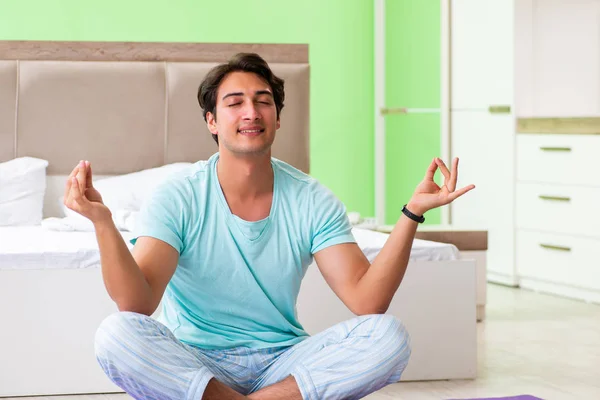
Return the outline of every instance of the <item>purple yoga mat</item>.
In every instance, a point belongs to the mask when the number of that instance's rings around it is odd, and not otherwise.
[[[520,396],[507,397],[503,397],[483,398],[459,399],[451,399],[454,400],[543,400],[543,399],[529,395],[518,395]]]

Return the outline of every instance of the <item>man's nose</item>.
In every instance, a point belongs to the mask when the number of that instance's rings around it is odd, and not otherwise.
[[[244,110],[244,119],[249,120],[255,120],[260,119],[260,114],[256,106],[253,102],[250,102],[245,105]]]

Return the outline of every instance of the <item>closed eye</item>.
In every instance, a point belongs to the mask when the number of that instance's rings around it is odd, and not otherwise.
[[[238,103],[234,103],[227,106],[230,107],[236,106],[242,104],[241,102],[236,102]]]

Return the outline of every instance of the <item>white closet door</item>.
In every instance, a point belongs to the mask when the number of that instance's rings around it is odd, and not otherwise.
[[[534,0],[532,14],[533,75],[533,117],[583,117],[600,115],[600,0]]]
[[[512,115],[502,115],[479,111],[452,111],[451,116],[451,124],[452,136],[451,145],[453,157],[460,157],[458,188],[473,183],[477,187],[451,204],[451,220],[454,227],[461,229],[482,229],[488,231],[488,245],[487,270],[511,279],[515,276],[514,259],[514,230],[513,226],[514,180],[514,132]]]
[[[472,109],[487,110],[490,105],[513,105],[513,94],[514,4],[512,0],[451,0],[451,108],[455,110]]]

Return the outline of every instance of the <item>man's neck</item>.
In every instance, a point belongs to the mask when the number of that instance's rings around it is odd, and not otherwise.
[[[268,194],[272,194],[273,190],[274,175],[271,163],[271,157],[270,152],[264,154],[245,157],[241,157],[231,154],[226,151],[221,151],[219,157],[217,164],[217,173],[219,182],[226,198],[238,201],[251,201]]]

